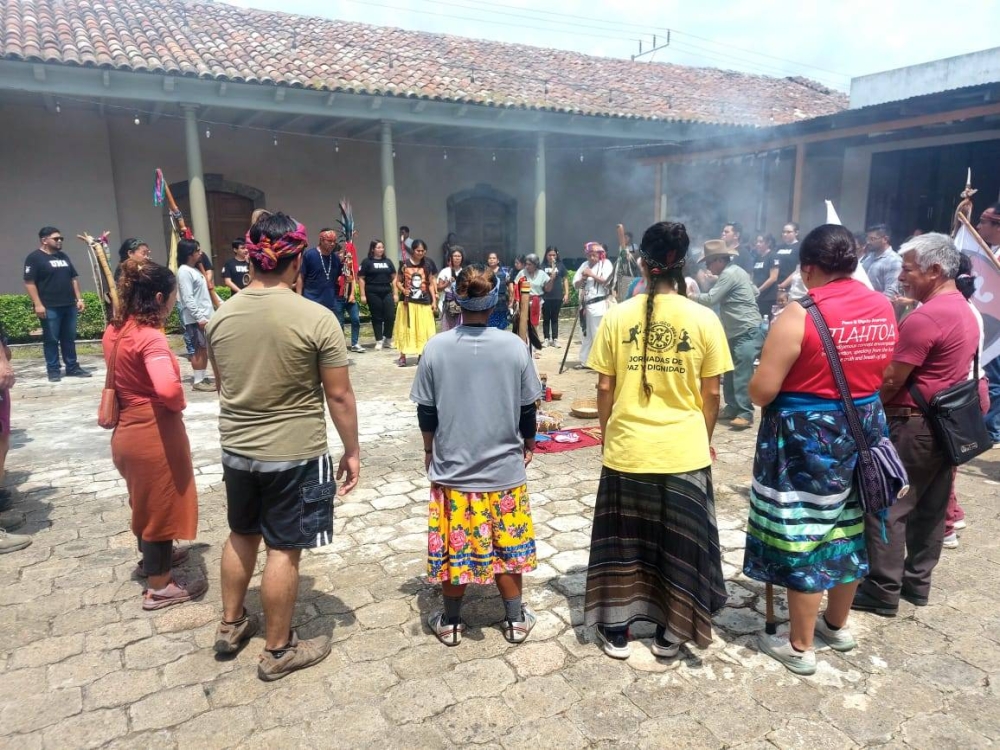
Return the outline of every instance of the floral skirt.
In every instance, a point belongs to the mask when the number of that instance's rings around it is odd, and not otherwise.
[[[493,583],[495,574],[518,574],[533,571],[537,566],[536,549],[527,485],[495,492],[463,492],[438,485],[432,485],[429,507],[428,542],[428,580],[434,582],[448,582],[454,585]]]

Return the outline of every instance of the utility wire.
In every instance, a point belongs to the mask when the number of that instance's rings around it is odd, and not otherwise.
[[[555,18],[568,19],[565,25],[594,28],[577,23],[581,20],[599,22],[605,28],[615,26],[626,33],[638,33],[648,37],[653,34],[668,33],[677,34],[713,44],[723,46],[721,42],[680,30],[663,27],[656,27],[575,14],[570,14],[531,8],[523,8],[485,0],[464,0],[464,2],[484,6],[489,9],[496,8],[519,11],[520,13],[505,14],[530,20],[545,21],[529,14],[551,16]],[[726,44],[724,46],[726,50],[767,58],[799,67],[817,70],[850,79],[851,75],[810,64]],[[441,0],[424,0],[424,2],[438,2]]]

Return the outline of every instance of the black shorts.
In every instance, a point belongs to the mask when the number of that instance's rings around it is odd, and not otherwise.
[[[223,480],[226,485],[228,523],[231,531],[243,535],[261,534],[267,546],[276,549],[295,549],[321,547],[331,543],[333,531],[333,503],[336,489],[331,458],[327,453],[314,459],[280,462],[258,461],[223,450]]]

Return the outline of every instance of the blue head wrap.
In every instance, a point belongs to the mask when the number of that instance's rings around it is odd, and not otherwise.
[[[498,277],[494,288],[487,296],[472,298],[456,296],[456,300],[462,309],[472,312],[477,312],[491,310],[496,307],[499,295],[500,281]]]

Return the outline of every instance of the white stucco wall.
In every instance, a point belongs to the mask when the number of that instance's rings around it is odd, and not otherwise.
[[[4,135],[5,158],[0,160],[0,183],[5,194],[0,202],[0,219],[7,228],[8,241],[0,250],[0,293],[21,292],[20,262],[36,245],[38,227],[52,222],[70,237],[83,230],[94,232],[110,229],[113,250],[123,237],[136,236],[148,240],[158,260],[166,257],[163,209],[152,206],[153,172],[160,167],[171,183],[187,180],[183,122],[165,117],[152,124],[135,125],[130,115],[52,114],[39,107],[10,107],[0,110],[0,130]],[[336,226],[338,200],[346,195],[353,204],[362,252],[374,236],[394,243],[395,233],[383,238],[378,144],[341,141],[338,153],[332,140],[282,134],[276,147],[269,132],[214,127],[210,139],[199,133],[204,171],[264,191],[267,208],[285,210],[304,222],[313,239],[322,225]],[[485,183],[517,200],[517,239],[510,252],[532,252],[534,233],[534,152],[498,152],[494,162],[491,151],[450,150],[445,161],[442,149],[397,144],[395,166],[398,223],[410,225],[414,236],[426,240],[435,259],[448,230],[447,196]],[[547,159],[548,205],[547,244],[557,244],[566,256],[581,256],[583,243],[594,239],[614,245],[616,223],[623,222],[639,235],[653,220],[652,170],[620,155],[589,152],[581,164],[578,152],[551,148]],[[66,246],[79,267],[85,289],[93,287],[83,243],[71,241]]]
[[[107,229],[115,236],[120,234],[107,129],[103,120],[95,114],[51,114],[42,109],[6,107],[0,110],[0,221],[4,229],[0,252],[0,293],[23,293],[22,263],[27,254],[38,247],[38,230],[45,225],[57,226],[67,238],[64,248],[74,262],[85,288],[93,288],[92,273],[85,245],[75,237],[78,232],[88,231],[96,235]]]

